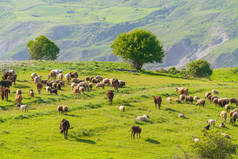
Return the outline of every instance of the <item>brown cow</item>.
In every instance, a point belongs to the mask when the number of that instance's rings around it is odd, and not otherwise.
[[[155,105],[155,109],[157,106],[158,105],[159,110],[161,105],[162,100],[161,96],[153,96]]]
[[[69,127],[70,129],[70,125],[69,121],[68,121],[65,119],[63,119],[60,124],[59,130],[60,128],[60,133],[64,133],[64,138],[67,139],[68,131]]]
[[[110,104],[112,104],[112,102],[114,95],[114,91],[112,90],[108,90],[106,93],[106,95],[109,100]]]
[[[134,140],[136,134],[137,138],[140,138],[140,136],[142,129],[138,126],[132,126],[131,131],[131,138],[133,138]]]

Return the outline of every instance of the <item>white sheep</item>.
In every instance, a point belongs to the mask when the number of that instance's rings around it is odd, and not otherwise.
[[[121,106],[120,104],[119,109],[121,112],[125,112],[125,106]]]
[[[72,83],[71,85],[72,91],[74,88],[75,87],[78,85],[76,83]]]
[[[148,116],[144,114],[143,116],[137,116],[136,119],[138,121],[147,121],[149,117],[150,116]]]
[[[23,111],[28,112],[28,107],[25,105],[18,105],[18,106],[21,111],[25,110]]]
[[[171,97],[167,97],[167,101],[170,102],[172,102],[172,98]]]
[[[213,119],[209,119],[211,120],[207,120],[207,123],[211,126],[215,126],[215,120]]]

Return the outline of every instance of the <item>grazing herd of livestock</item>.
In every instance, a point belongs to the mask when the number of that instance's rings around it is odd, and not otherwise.
[[[87,77],[84,79],[80,79],[77,72],[71,72],[64,75],[63,74],[62,70],[51,70],[48,76],[48,79],[42,79],[42,77],[36,73],[32,73],[31,76],[32,81],[35,83],[37,90],[38,94],[41,94],[43,88],[45,88],[46,92],[52,94],[58,95],[58,91],[61,91],[61,88],[65,86],[64,77],[66,80],[68,85],[72,86],[71,87],[74,98],[79,98],[80,94],[84,94],[85,91],[91,91],[94,87],[103,89],[107,86],[111,86],[115,89],[106,91],[106,95],[111,105],[114,97],[114,90],[118,91],[119,88],[123,88],[126,84],[126,82],[121,80],[104,78],[101,76],[91,77]],[[188,88],[176,88],[176,92],[178,93],[178,99],[177,97],[173,101],[171,97],[166,98],[168,102],[185,103],[191,103],[196,102],[196,105],[205,106],[206,102],[206,98],[210,102],[225,108],[224,110],[219,113],[223,121],[220,125],[224,129],[228,114],[230,110],[230,123],[234,125],[238,116],[238,110],[237,108],[231,111],[231,105],[234,104],[238,105],[238,99],[234,98],[222,98],[218,97],[219,92],[215,90],[205,93],[204,99],[197,96],[193,96],[189,95]],[[17,77],[15,70],[10,70],[3,73],[2,81],[0,81],[1,89],[1,96],[2,100],[8,101],[8,95],[11,91],[10,90],[10,86],[15,85]],[[16,90],[16,95],[15,100],[17,105],[21,111],[28,111],[28,105],[22,105],[23,96],[22,95],[22,89]],[[63,119],[60,124],[60,132],[64,133],[64,137],[67,138],[68,130],[70,127],[70,123],[65,119]],[[139,138],[142,130],[139,126],[131,126],[131,137],[135,138],[136,135]],[[162,98],[161,96],[153,96],[154,103],[156,108],[161,109]],[[69,111],[68,106],[63,106],[59,105],[57,109],[59,114],[63,114]],[[144,115],[136,117],[136,121],[146,121],[150,118],[145,113]],[[215,126],[215,119],[211,119],[207,121],[208,125],[204,128],[208,130],[211,126]],[[33,98],[35,97],[33,89],[29,89],[29,96]],[[125,106],[119,105],[119,110],[123,112],[125,111]],[[182,113],[177,115],[179,118],[183,118],[186,116]],[[200,140],[196,137],[193,141],[197,142]]]

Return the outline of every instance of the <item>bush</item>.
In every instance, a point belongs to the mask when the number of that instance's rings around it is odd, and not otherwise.
[[[168,69],[168,73],[173,74],[179,73],[178,72],[175,67],[171,67]]]
[[[194,61],[193,61],[187,64],[187,67],[186,72],[191,75],[195,77],[203,77],[210,76],[212,73],[212,69],[210,67],[210,63],[209,63],[206,61],[202,59]]]
[[[232,158],[232,154],[236,154],[236,150],[237,146],[232,143],[230,139],[225,138],[219,131],[213,130],[208,131],[204,130],[203,132],[203,136],[201,137],[199,142],[195,143],[192,145],[193,149],[201,158],[214,159],[221,159]]]

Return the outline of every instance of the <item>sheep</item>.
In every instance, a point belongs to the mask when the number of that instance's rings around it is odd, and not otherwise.
[[[136,134],[137,138],[140,138],[140,136],[142,129],[138,126],[132,126],[131,131],[131,138],[133,138],[134,140]]]
[[[181,101],[177,98],[176,98],[173,100],[177,103],[181,103]]]
[[[205,94],[205,98],[209,98],[207,97],[213,94],[210,92],[206,92]]]
[[[147,121],[149,118],[150,117],[144,114],[143,116],[138,116],[136,117],[136,121]]]
[[[229,104],[229,99],[227,98],[221,98],[219,99],[218,100],[218,104],[222,107],[223,107],[227,104]]]
[[[234,98],[231,98],[230,100],[231,106],[234,102],[235,103],[237,107],[238,105],[238,99]]]
[[[108,90],[106,93],[106,95],[109,100],[110,104],[112,104],[112,101],[114,97],[114,91],[112,90]]]
[[[219,97],[217,96],[212,96],[211,99],[212,102],[215,98],[219,99]]]
[[[85,92],[85,88],[83,87],[78,87],[80,93],[83,94]]]
[[[119,88],[123,88],[126,84],[126,82],[121,80],[119,80]]]
[[[191,96],[186,96],[186,102],[194,103],[193,102],[193,97]]]
[[[199,100],[200,98],[198,96],[194,96],[193,99],[195,101]]]
[[[218,103],[218,99],[220,98],[214,98],[212,101],[213,103],[217,105]]]
[[[72,82],[77,83],[83,82],[85,81],[78,78],[73,78]]]
[[[38,94],[41,94],[41,91],[43,87],[42,83],[37,83],[37,88]]]
[[[8,101],[8,94],[10,94],[10,89],[8,88],[2,87],[1,90],[1,97],[3,101],[5,97],[6,101]]]
[[[112,85],[117,92],[119,87],[119,83],[118,79],[113,79],[112,81]]]
[[[107,78],[102,81],[105,85],[110,85],[110,80]]]
[[[50,94],[54,94],[53,93],[56,95],[58,95],[58,90],[56,89],[50,89]]]
[[[66,73],[68,74],[64,74],[66,75],[64,76],[67,81],[68,85],[70,83],[71,77],[70,73]]]
[[[76,72],[70,72],[71,78],[78,78],[78,73]]]
[[[63,114],[68,111],[68,106],[58,106],[57,111],[58,109],[59,115],[60,113]]]
[[[219,126],[221,128],[226,128],[225,124],[222,122],[221,123]]]
[[[213,119],[209,119],[211,120],[207,120],[208,125],[213,126],[215,126],[215,120]]]
[[[158,108],[160,109],[162,101],[162,100],[161,96],[153,96],[155,107],[156,108],[158,104]]]
[[[170,102],[172,102],[172,98],[171,97],[167,97],[167,101]]]
[[[42,78],[41,80],[42,76],[36,76],[35,78],[34,76],[34,81],[37,85],[37,83],[41,83]]]
[[[93,84],[91,83],[88,85],[90,90],[92,90],[93,86]]]
[[[63,73],[60,73],[57,75],[58,79],[62,81],[63,79]]]
[[[17,89],[16,91],[16,95],[22,94],[22,90],[21,89]]]
[[[214,94],[219,94],[219,92],[218,91],[213,89],[212,92]]]
[[[193,141],[196,143],[197,143],[201,140],[199,138],[193,137]]]
[[[229,104],[227,104],[226,103],[225,108],[228,113],[231,107]]]
[[[34,80],[34,78],[38,76],[37,73],[32,73],[31,76],[33,82]]]
[[[55,70],[51,70],[49,75],[48,78],[48,79],[53,78],[51,79],[56,80],[57,72]]]
[[[71,86],[72,91],[74,88],[75,87],[78,85],[76,83],[72,83]]]
[[[21,94],[17,95],[16,94],[15,100],[17,104],[21,104],[22,100],[23,99]]]
[[[184,94],[184,95],[188,95],[188,88],[176,88],[176,93],[177,91],[179,95]]]
[[[96,77],[97,80],[102,81],[103,81],[103,77],[98,75]]]
[[[67,139],[68,131],[69,127],[70,129],[70,125],[69,121],[68,121],[65,119],[63,119],[60,124],[59,129],[60,129],[60,133],[64,133],[64,138]]]
[[[185,95],[181,94],[179,97],[181,101],[184,101],[186,97]]]
[[[84,79],[88,82],[92,81],[90,80],[92,79],[88,76]]]
[[[125,112],[125,106],[121,106],[120,104],[119,109],[121,112]]]
[[[231,123],[234,124],[235,124],[236,120],[238,117],[238,112],[234,112],[231,117],[230,120]]]
[[[203,105],[204,107],[205,103],[205,100],[204,99],[201,99],[197,100],[196,106],[197,105]]]
[[[31,88],[29,91],[29,93],[30,97],[34,97],[34,92]]]
[[[211,95],[210,94],[207,98],[210,102],[211,104],[211,100],[213,96]]]
[[[97,83],[96,86],[96,88],[102,87],[103,90],[105,86],[105,84],[103,83]]]
[[[231,139],[231,137],[227,134],[223,132],[222,131],[221,135],[228,139]]]
[[[76,98],[78,98],[80,93],[79,89],[77,88],[79,87],[74,87],[73,90],[75,99]]]
[[[17,105],[21,111],[25,110],[23,111],[28,112],[28,107],[25,105],[21,105],[19,104]]]
[[[180,118],[184,118],[185,117],[183,113],[179,113],[181,114],[178,114],[179,119]]]
[[[236,107],[234,110],[230,112],[230,117],[232,117],[232,115],[236,112],[238,112],[238,109]]]
[[[224,123],[226,123],[227,117],[227,112],[225,111],[221,111],[220,114],[221,118],[222,118]]]

